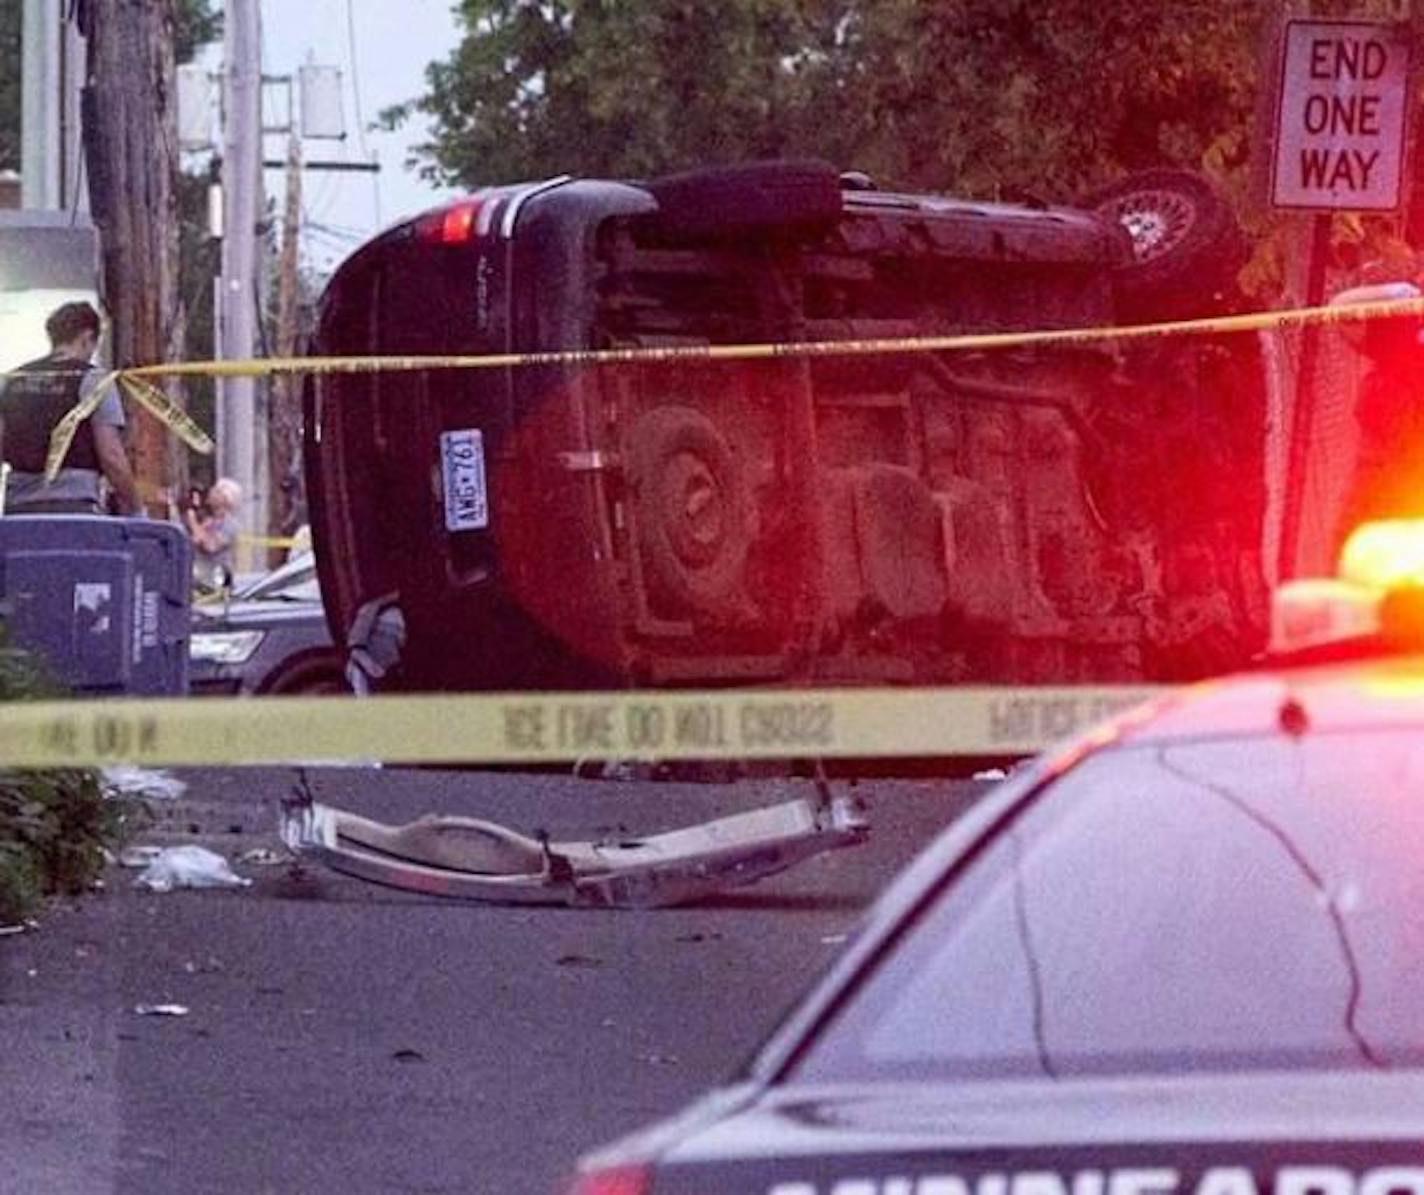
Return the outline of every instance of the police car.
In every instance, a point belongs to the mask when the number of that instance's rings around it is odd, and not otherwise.
[[[1362,527],[1346,546],[1340,577],[1285,586],[1272,617],[1276,658],[1262,670],[1168,694],[1020,771],[948,830],[881,898],[847,951],[735,1080],[674,1119],[585,1160],[570,1191],[585,1195],[1424,1195],[1424,646],[1424,523]]]

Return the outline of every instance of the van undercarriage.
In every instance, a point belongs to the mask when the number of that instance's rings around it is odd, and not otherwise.
[[[1091,346],[557,367],[324,380],[308,399],[308,464],[327,607],[339,639],[377,602],[401,611],[401,642],[382,682],[415,689],[793,683],[1072,682],[1185,679],[1240,664],[1263,638],[1261,370],[1251,338],[1198,337]],[[969,332],[1093,326],[1124,322],[1113,274],[1129,253],[1118,230],[1082,211],[970,205],[951,200],[846,192],[830,217],[788,200],[766,217],[724,205],[722,222],[696,202],[696,179],[671,186],[575,183],[524,196],[487,195],[489,234],[454,246],[388,236],[356,256],[329,289],[316,351],[410,354],[881,340]],[[480,455],[476,505],[452,508],[451,492],[470,483],[449,446]],[[366,308],[342,294],[366,286]]]

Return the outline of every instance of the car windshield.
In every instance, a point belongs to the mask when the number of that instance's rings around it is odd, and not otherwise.
[[[811,1081],[938,1077],[1170,1073],[1257,1068],[1418,1066],[1424,1058],[1418,1010],[1424,970],[1424,747],[1417,730],[1145,746],[1104,752],[1054,782],[940,894],[806,1054],[797,1077]]]
[[[321,598],[314,557],[308,552],[293,559],[235,592],[234,597],[241,600],[270,600],[317,601]]]

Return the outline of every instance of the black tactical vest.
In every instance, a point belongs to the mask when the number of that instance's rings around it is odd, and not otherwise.
[[[58,422],[77,403],[82,378],[88,367],[84,363],[65,357],[51,355],[22,366],[6,380],[0,399],[0,416],[3,420],[3,458],[17,471],[36,474],[44,472],[51,433]],[[62,466],[98,471],[100,467],[90,422],[87,418],[79,425]]]

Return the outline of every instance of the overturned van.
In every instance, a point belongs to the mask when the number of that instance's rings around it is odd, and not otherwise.
[[[321,374],[306,390],[306,472],[324,599],[333,633],[368,679],[415,690],[663,685],[1176,679],[1239,664],[1263,639],[1261,559],[1263,400],[1254,339],[1200,336],[1147,342],[726,361],[673,361]],[[384,232],[345,261],[325,291],[313,355],[472,355],[855,340],[1107,325],[1213,310],[1229,250],[1211,197],[1180,186],[1112,193],[1096,209],[997,205],[886,192],[818,163],[766,162],[639,183],[566,179],[485,190]]]

